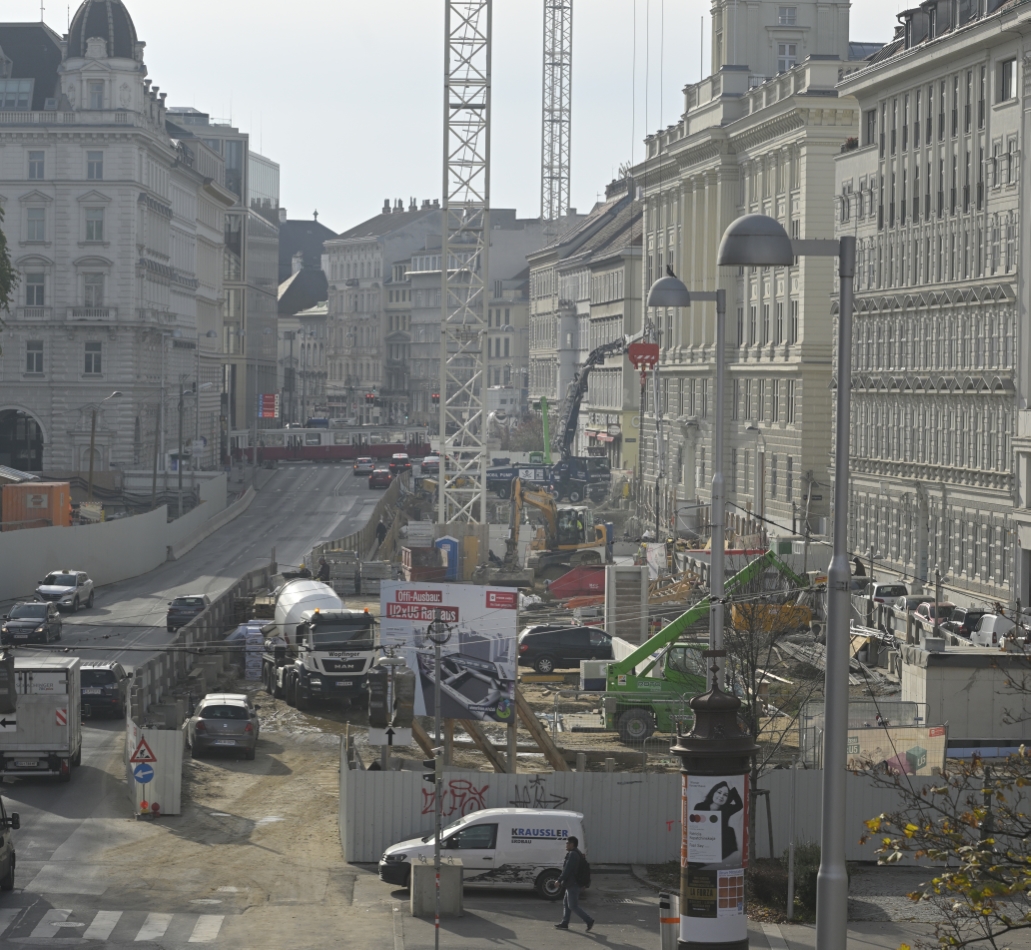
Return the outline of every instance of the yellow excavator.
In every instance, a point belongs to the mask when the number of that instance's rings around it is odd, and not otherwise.
[[[592,508],[584,505],[557,505],[553,496],[545,492],[524,487],[518,477],[512,481],[510,528],[510,534],[506,542],[506,554],[498,574],[519,575],[518,554],[522,518],[524,505],[542,512],[544,524],[538,535],[539,540],[532,543],[526,566],[534,580],[555,580],[573,567],[583,564],[600,564],[607,560],[608,527],[594,523]]]

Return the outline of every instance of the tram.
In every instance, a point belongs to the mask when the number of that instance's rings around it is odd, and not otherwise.
[[[428,432],[426,427],[365,425],[339,428],[291,428],[258,430],[258,462],[273,461],[352,461],[359,457],[388,460],[395,453],[406,453],[415,459],[431,454]],[[231,453],[234,461],[251,461],[254,449],[250,445],[254,433],[246,431],[232,432]]]

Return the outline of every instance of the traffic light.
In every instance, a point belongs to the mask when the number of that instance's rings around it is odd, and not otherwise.
[[[390,711],[388,707],[388,670],[384,667],[374,667],[367,673],[367,681],[369,694],[368,717],[370,728],[386,728],[390,721]]]
[[[443,749],[438,747],[434,749],[434,758],[422,760],[423,767],[429,771],[422,773],[423,780],[434,785],[443,778]]]
[[[367,405],[371,405],[375,402],[375,398],[374,394],[370,393],[366,393],[364,398]]]
[[[414,709],[416,686],[415,672],[406,666],[402,667],[395,667],[394,676],[394,703],[392,725],[397,728],[411,728],[414,717]]]
[[[439,405],[440,401],[440,393],[431,393],[431,400],[433,405]]]

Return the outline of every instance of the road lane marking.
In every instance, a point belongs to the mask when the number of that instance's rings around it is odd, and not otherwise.
[[[788,946],[786,941],[778,924],[763,922],[762,928],[772,950],[788,950]]]
[[[137,942],[157,939],[163,936],[171,922],[174,915],[170,914],[150,913],[145,922],[135,938]]]
[[[99,911],[90,925],[83,934],[83,939],[107,940],[120,919],[123,912],[119,911]]]
[[[10,927],[21,913],[24,908],[4,908],[0,910],[0,937]]]
[[[38,939],[47,939],[55,937],[57,926],[66,921],[73,911],[69,909],[52,909],[47,911],[41,920],[34,929],[31,934],[31,938]]]
[[[218,936],[224,917],[221,915],[200,915],[188,942],[195,943],[213,942]]]

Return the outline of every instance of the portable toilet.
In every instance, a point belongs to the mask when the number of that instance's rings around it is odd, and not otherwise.
[[[460,551],[460,541],[452,536],[445,536],[436,540],[433,545],[441,551],[444,564],[444,581],[457,581],[459,577]]]

